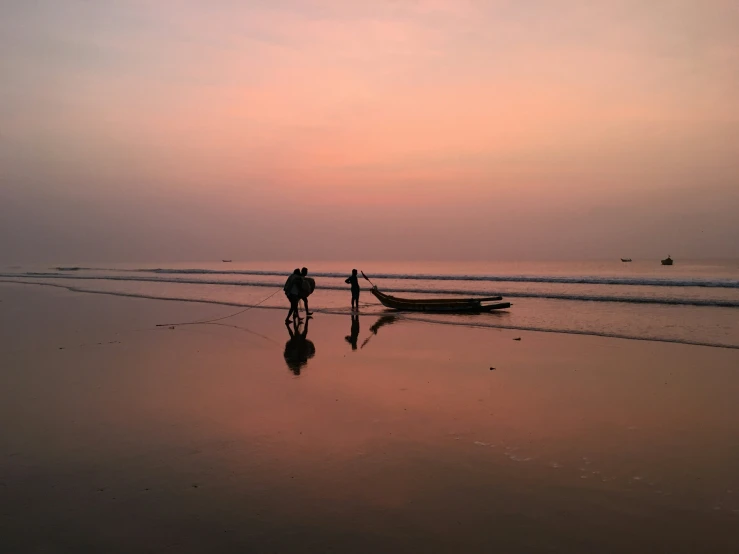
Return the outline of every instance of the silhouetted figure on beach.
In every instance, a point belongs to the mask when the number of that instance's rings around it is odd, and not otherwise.
[[[307,277],[308,271],[307,267],[303,267],[301,271],[302,282],[300,299],[302,298],[307,318],[313,315],[313,313],[309,311],[308,304],[308,297],[313,291],[315,287],[315,281],[311,278]]]
[[[357,350],[357,345],[358,337],[360,332],[359,317],[357,314],[352,314],[351,319],[352,319],[351,326],[351,330],[350,335],[345,337],[345,340],[352,346],[352,350]]]
[[[301,296],[303,279],[302,278],[300,269],[295,269],[293,273],[289,276],[284,285],[283,289],[290,303],[290,309],[285,322],[289,323],[292,317],[293,321],[296,322],[300,320],[298,313],[298,303]]]
[[[351,304],[352,310],[359,311],[359,300],[360,288],[357,273],[357,269],[353,269],[352,274],[345,282],[351,285],[351,291],[352,297]]]
[[[308,322],[307,320],[301,333],[298,323],[294,323],[292,328],[289,322],[286,324],[290,337],[285,345],[284,354],[284,358],[288,367],[296,376],[300,374],[302,368],[307,365],[309,359],[314,357],[316,350],[313,342],[307,339],[308,327]]]

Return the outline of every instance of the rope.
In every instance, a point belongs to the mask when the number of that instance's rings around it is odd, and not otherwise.
[[[208,320],[200,320],[191,322],[173,323],[157,324],[156,327],[163,327],[178,326],[202,324],[208,324],[213,323],[239,315],[262,304],[284,289],[280,288],[256,304],[248,307],[235,313],[225,316]]]

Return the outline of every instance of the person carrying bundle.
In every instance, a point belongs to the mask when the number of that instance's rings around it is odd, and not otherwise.
[[[284,285],[283,289],[290,303],[290,309],[287,317],[285,321],[288,325],[292,319],[295,323],[301,320],[298,313],[298,303],[301,297],[303,286],[303,280],[300,269],[295,269],[293,273],[289,276]]]

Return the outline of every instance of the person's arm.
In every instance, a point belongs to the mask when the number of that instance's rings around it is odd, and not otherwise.
[[[351,284],[352,280],[352,277],[350,277],[345,280],[345,283],[350,284]]]

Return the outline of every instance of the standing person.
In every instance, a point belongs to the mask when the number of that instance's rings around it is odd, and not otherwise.
[[[309,311],[308,305],[308,301],[307,297],[314,291],[315,287],[315,281],[311,277],[307,277],[308,271],[307,267],[303,267],[301,271],[302,282],[301,293],[300,297],[303,301],[304,306],[307,317],[311,317],[313,313]]]
[[[359,300],[360,288],[357,273],[357,269],[353,269],[350,277],[345,280],[345,282],[351,285],[351,292],[352,296],[351,305],[353,311],[359,311]]]
[[[290,303],[290,309],[285,322],[289,324],[292,316],[293,321],[296,322],[300,320],[298,313],[298,304],[302,288],[302,278],[300,269],[295,269],[293,273],[289,276],[284,285],[283,289]]]

